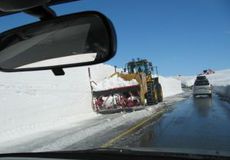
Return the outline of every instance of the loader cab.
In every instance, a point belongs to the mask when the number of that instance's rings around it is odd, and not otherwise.
[[[128,73],[140,73],[142,72],[146,74],[147,75],[149,75],[153,73],[153,68],[152,63],[147,61],[148,60],[142,60],[134,61],[134,60],[128,63],[127,64],[125,68],[127,68]]]

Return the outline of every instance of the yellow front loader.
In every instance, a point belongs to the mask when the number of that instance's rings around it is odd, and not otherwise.
[[[98,91],[94,91],[92,86],[93,102],[93,108],[96,112],[103,113],[110,113],[117,112],[125,110],[134,110],[141,109],[147,105],[153,105],[163,101],[163,96],[161,84],[159,82],[158,78],[157,67],[153,67],[151,62],[148,62],[146,59],[142,60],[138,59],[136,62],[135,60],[128,62],[123,72],[116,72],[109,77],[114,77],[114,76],[122,78],[125,81],[129,81],[136,80],[137,84],[135,85],[131,85],[117,88],[113,86],[109,89]]]

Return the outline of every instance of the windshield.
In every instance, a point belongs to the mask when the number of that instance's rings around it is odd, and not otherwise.
[[[199,76],[195,79],[200,80],[206,80],[208,79],[204,76]]]
[[[199,80],[195,81],[195,86],[209,85],[209,82],[206,80]]]
[[[230,0],[145,0],[141,1],[133,0],[118,0],[114,1],[102,0],[85,0],[56,5],[51,7],[56,12],[58,16],[78,12],[92,10],[98,11],[104,14],[113,22],[117,35],[117,52],[114,58],[104,63],[95,65],[64,69],[65,76],[54,76],[51,70],[30,72],[0,73],[0,153],[49,151],[80,150],[96,148],[135,148],[152,150],[156,149],[183,152],[187,150],[197,153],[201,151],[210,151],[214,153],[230,152],[230,53]],[[0,31],[2,32],[12,28],[37,21],[39,19],[24,13],[20,13],[11,15],[0,17]],[[212,85],[213,89],[191,89],[195,85]],[[129,67],[125,73],[123,66],[134,61],[137,62],[135,67]],[[152,71],[153,66],[148,64],[154,64],[158,69],[159,75]],[[71,62],[80,57],[68,57],[65,61]],[[138,63],[145,60],[145,64]],[[140,70],[146,74],[139,74]],[[96,58],[92,54],[92,59]],[[54,61],[59,61],[58,57]]]
[[[128,65],[128,71],[129,73],[144,72],[147,74],[148,74],[148,68],[147,64],[143,62],[144,63],[139,63],[133,62],[129,64]]]

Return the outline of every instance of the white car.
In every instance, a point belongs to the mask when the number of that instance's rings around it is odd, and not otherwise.
[[[206,95],[210,97],[212,97],[212,85],[211,85],[206,77],[207,76],[197,76],[197,77],[193,86],[193,96],[195,97],[199,95]]]

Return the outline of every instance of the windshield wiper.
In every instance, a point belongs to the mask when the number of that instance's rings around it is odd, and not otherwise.
[[[130,159],[135,160],[141,160],[146,159],[144,160],[153,159],[180,159],[213,159],[229,159],[230,157],[229,155],[211,155],[201,154],[183,153],[169,152],[154,150],[150,150],[143,148],[134,149],[110,148],[97,148],[95,149],[82,150],[72,151],[60,151],[40,152],[18,153],[10,153],[0,154],[0,159],[2,158],[11,157],[15,157],[19,159],[28,158],[44,158],[65,159],[76,159],[97,160],[101,159],[112,160],[126,160]]]

